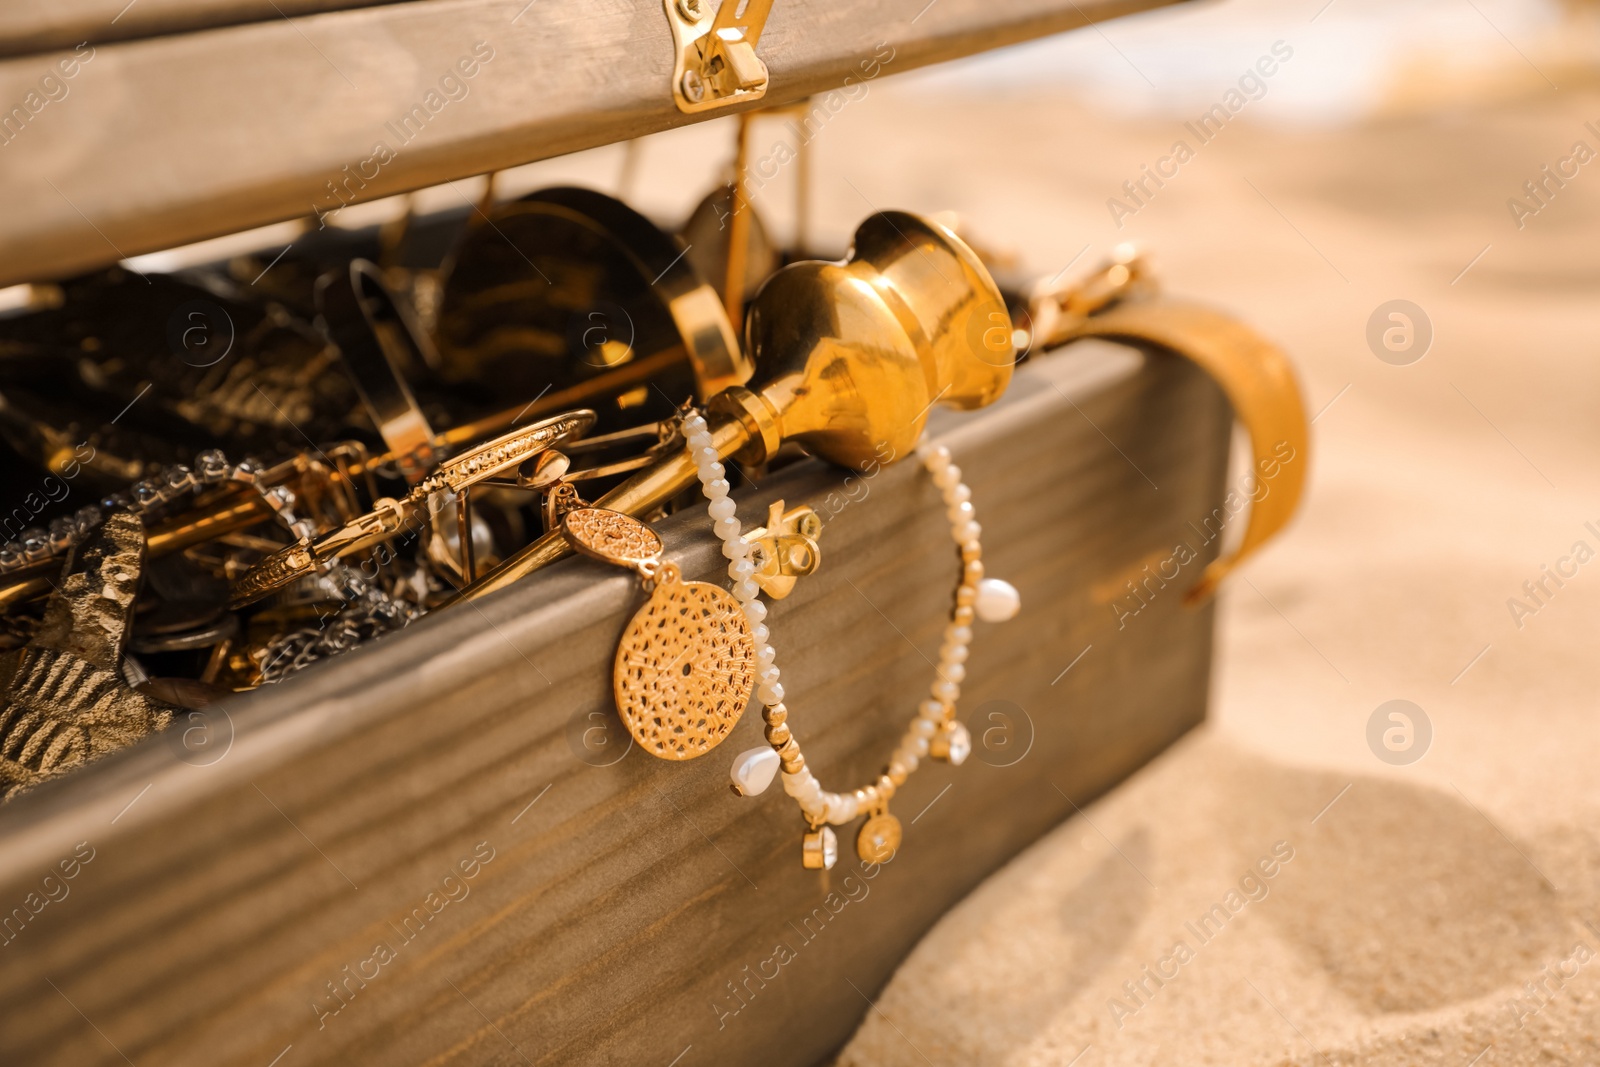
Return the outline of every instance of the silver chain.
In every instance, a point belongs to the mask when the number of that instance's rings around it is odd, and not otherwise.
[[[162,469],[130,486],[128,491],[107,496],[97,505],[85,505],[70,516],[59,516],[46,527],[25,529],[18,539],[0,546],[0,576],[50,559],[61,558],[103,520],[104,514],[125,509],[148,523],[173,503],[199,490],[233,482],[249,485],[259,492],[278,518],[296,537],[311,537],[316,533],[315,524],[295,514],[296,495],[286,486],[264,486],[265,466],[250,457],[231,465],[223,451],[214,448],[198,454],[193,468],[181,464]]]
[[[391,596],[343,564],[336,561],[323,578],[332,583],[339,596],[347,605],[335,614],[325,617],[319,626],[290,632],[272,639],[261,649],[260,674],[263,685],[274,683],[311,664],[350,650],[367,641],[404,627],[423,614],[423,609]]]

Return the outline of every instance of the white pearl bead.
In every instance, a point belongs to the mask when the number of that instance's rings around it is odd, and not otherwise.
[[[703,492],[707,499],[713,501],[719,499],[727,498],[731,488],[726,479],[720,478],[715,478],[703,483]]]
[[[732,595],[741,602],[752,602],[759,596],[759,588],[754,581],[747,579],[735,582],[731,588]]]
[[[931,721],[938,721],[943,719],[944,713],[944,705],[935,700],[926,700],[919,705],[918,714],[923,719]],[[920,729],[913,723],[913,733]]]
[[[966,484],[960,483],[945,492],[944,496],[948,503],[952,505],[970,501],[972,496],[972,491]]]
[[[721,462],[698,465],[698,473],[702,483],[706,483],[724,478],[726,472]]]
[[[781,682],[773,682],[772,684],[759,686],[758,697],[769,707],[782,702],[785,692]]]
[[[683,427],[686,433],[692,434],[705,431],[707,427],[707,422],[701,413],[691,411],[683,420]]]
[[[930,746],[929,739],[926,737],[918,735],[908,737],[908,750],[913,752],[919,757],[924,757],[928,754]]]
[[[903,748],[896,750],[891,760],[898,762],[905,768],[908,775],[916,770],[920,761],[918,753],[911,749]]]
[[[723,541],[722,551],[725,557],[734,560],[747,558],[751,553],[751,546],[740,538]]]
[[[960,468],[952,463],[942,468],[931,472],[931,476],[936,486],[942,489],[950,488],[959,483],[961,474]]]
[[[987,622],[1002,622],[1015,617],[1020,610],[1021,604],[1019,591],[1007,581],[994,578],[985,578],[979,584],[974,607],[977,617]]]
[[[725,496],[711,501],[708,506],[708,511],[713,519],[723,519],[731,517],[736,512],[736,503],[729,498]]]
[[[763,669],[773,664],[775,657],[775,649],[769,644],[762,643],[756,646],[756,651],[757,659]]]
[[[966,670],[964,666],[958,663],[946,663],[941,665],[939,672],[943,678],[952,683],[958,684],[963,681],[966,675]]]
[[[781,761],[776,751],[769,746],[763,746],[745,751],[735,758],[730,771],[730,779],[735,791],[744,796],[757,796],[769,787],[780,768]]]
[[[716,536],[723,541],[728,541],[738,539],[741,531],[741,525],[738,519],[733,517],[714,520],[713,530]]]
[[[959,689],[957,685],[949,681],[941,680],[931,685],[931,691],[934,697],[947,704],[954,704],[959,697]]]
[[[981,525],[975,521],[968,521],[961,525],[952,527],[952,533],[957,545],[980,540],[981,536]]]
[[[952,625],[947,627],[944,633],[944,640],[946,644],[957,644],[966,645],[970,644],[973,635],[970,627]]]
[[[959,664],[966,662],[969,656],[969,650],[966,645],[954,644],[946,644],[940,648],[940,659],[948,663]]]
[[[765,603],[758,599],[752,599],[743,605],[748,620],[754,625],[762,623],[766,617],[767,609]]]
[[[720,461],[720,457],[714,448],[708,445],[704,445],[694,449],[694,455],[697,465],[706,465]]]
[[[911,724],[909,732],[921,738],[929,738],[935,733],[936,725],[932,719],[927,717],[920,717]]]
[[[820,784],[807,767],[796,774],[783,773],[783,785],[786,793],[804,805],[808,802],[820,798],[821,789]]]
[[[731,560],[728,566],[729,576],[737,582],[747,579],[755,572],[755,565],[748,557]]]
[[[709,432],[702,431],[689,434],[686,438],[686,443],[697,456],[707,449],[714,449],[713,440]]]
[[[763,624],[756,624],[752,631],[752,640],[759,646],[767,643],[770,636],[770,630]]]
[[[949,465],[951,461],[951,453],[947,446],[940,445],[926,448],[922,455],[924,464],[930,472],[938,470]]]
[[[962,502],[950,506],[947,510],[947,516],[953,527],[959,527],[975,519],[975,510],[971,502]]]

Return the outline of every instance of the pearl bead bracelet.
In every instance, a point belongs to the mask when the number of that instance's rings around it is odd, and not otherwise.
[[[877,781],[843,794],[826,791],[809,768],[789,725],[785,697],[766,620],[767,607],[759,598],[751,546],[743,540],[727,478],[704,417],[692,411],[682,420],[683,435],[695,460],[715,532],[723,544],[734,598],[742,605],[752,627],[757,663],[756,694],[763,706],[768,747],[751,749],[736,757],[730,773],[734,792],[751,796],[765,791],[781,769],[785,791],[796,800],[808,824],[802,851],[803,865],[815,869],[830,869],[837,860],[837,838],[831,827],[869,815],[856,840],[858,854],[866,862],[887,862],[900,846],[900,822],[888,812],[888,803],[923,759],[931,756],[959,766],[971,752],[971,734],[954,716],[975,618],[994,623],[1014,617],[1020,608],[1020,595],[1010,583],[984,576],[979,525],[975,518],[971,492],[945,446],[920,446],[917,453],[943,495],[953,538],[960,552],[963,570],[939,654],[938,677]]]

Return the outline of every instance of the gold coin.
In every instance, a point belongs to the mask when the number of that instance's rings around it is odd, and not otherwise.
[[[649,602],[632,618],[621,639],[615,660],[614,691],[621,718],[638,744],[656,757],[671,760],[688,760],[708,752],[727,737],[749,703],[755,679],[754,641],[744,608],[728,592],[707,582],[658,581]]]
[[[856,844],[859,857],[866,863],[885,863],[892,860],[902,841],[902,826],[897,817],[885,811],[869,817],[859,831]]]
[[[563,533],[576,550],[599,560],[626,567],[634,567],[660,558],[663,548],[660,538],[650,527],[628,515],[604,508],[584,507],[567,511],[561,519]]]

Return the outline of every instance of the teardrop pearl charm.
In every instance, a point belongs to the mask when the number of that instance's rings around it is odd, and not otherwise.
[[[984,578],[979,583],[974,607],[976,615],[985,622],[1001,622],[1009,620],[1018,614],[1021,604],[1019,591],[1007,581],[994,578]]]
[[[805,869],[831,870],[837,862],[838,854],[837,836],[829,825],[821,825],[804,833],[802,852],[802,864]]]
[[[739,796],[758,796],[767,789],[774,779],[779,769],[781,761],[776,751],[769,746],[762,746],[742,752],[733,762],[730,772],[731,789]]]
[[[950,721],[942,724],[935,735],[930,740],[929,754],[935,758],[947,761],[953,766],[960,766],[971,753],[972,742],[970,732],[961,722]]]

